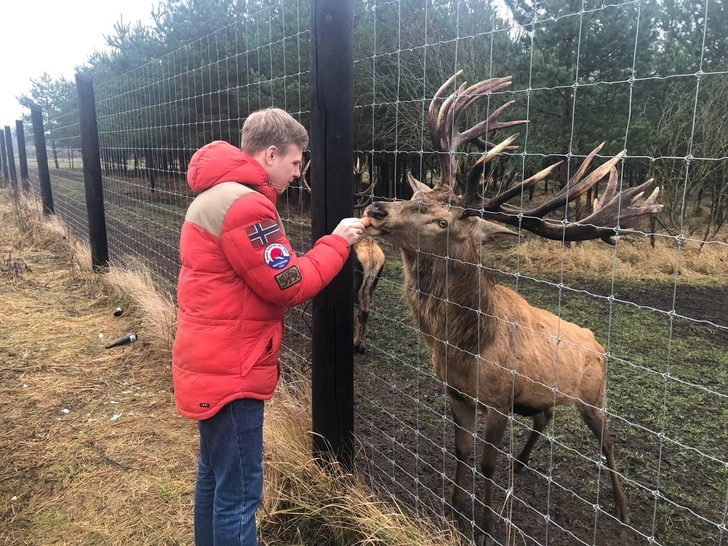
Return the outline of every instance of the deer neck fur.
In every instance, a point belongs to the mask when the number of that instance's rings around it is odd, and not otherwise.
[[[445,349],[445,339],[450,347],[449,361],[453,359],[453,353],[459,353],[464,357],[480,354],[485,346],[493,342],[495,327],[492,310],[493,306],[493,281],[484,268],[478,267],[479,259],[477,252],[469,259],[440,257],[425,253],[402,250],[404,269],[405,297],[412,315],[417,320],[419,327],[426,335],[426,342],[434,354]],[[461,351],[452,350],[453,346]]]

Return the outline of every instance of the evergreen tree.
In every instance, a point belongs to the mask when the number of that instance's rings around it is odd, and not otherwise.
[[[34,104],[41,108],[44,128],[47,143],[51,146],[54,163],[56,168],[60,168],[58,157],[58,147],[80,148],[80,140],[77,127],[78,119],[75,84],[62,77],[54,80],[48,73],[44,72],[39,78],[30,80],[31,86],[29,93],[17,97],[20,104],[29,109]],[[32,127],[29,111],[22,116],[25,126]]]

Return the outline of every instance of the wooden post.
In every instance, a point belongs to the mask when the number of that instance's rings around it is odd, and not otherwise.
[[[9,179],[9,175],[7,161],[7,160],[4,131],[0,130],[0,160],[2,164],[2,174],[5,179]]]
[[[100,272],[105,271],[108,267],[108,247],[103,198],[100,153],[94,96],[93,81],[89,75],[76,74],[76,83],[79,111],[79,123],[88,220],[89,233],[92,258],[92,265],[95,271]]]
[[[311,8],[311,179],[315,180],[311,198],[311,231],[313,241],[333,231],[342,219],[354,215],[353,192],[354,114],[354,0],[312,0]],[[354,275],[350,257],[340,274],[314,299],[313,320],[312,406],[314,439],[314,455],[334,457],[347,469],[352,469],[354,454]]]
[[[151,147],[146,148],[145,164],[146,170],[148,175],[150,183],[150,191],[155,193],[155,184],[154,161],[154,156],[153,151]]]
[[[46,145],[41,108],[36,105],[31,105],[31,116],[38,169],[39,182],[44,215],[49,215],[54,213],[54,208],[51,188]]]
[[[20,168],[20,175],[23,189],[27,191],[30,189],[26,146],[25,141],[24,126],[22,120],[16,120],[16,136],[18,144],[18,152]]]
[[[311,7],[311,133],[310,147],[312,152],[311,177],[315,182],[312,186],[312,241],[332,232],[341,219],[353,216],[353,0],[312,0]],[[344,268],[331,284],[315,298],[313,307],[312,364],[312,410],[314,438],[314,454],[323,458],[334,456],[347,470],[353,467],[353,267],[351,257]]]
[[[9,171],[9,176],[13,187],[17,188],[17,177],[14,159],[14,153],[12,141],[12,137],[11,130],[9,126],[4,127],[5,144],[7,156],[7,164]]]

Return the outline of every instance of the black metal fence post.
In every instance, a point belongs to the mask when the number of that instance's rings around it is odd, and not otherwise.
[[[14,151],[12,141],[12,135],[10,126],[4,126],[5,139],[5,143],[7,151],[7,162],[10,176],[11,184],[17,188],[17,175],[15,165]]]
[[[103,199],[100,153],[96,115],[93,82],[92,77],[78,73],[75,77],[79,110],[79,123],[88,220],[90,242],[93,268],[98,272],[105,270],[109,266],[108,246]]]
[[[38,169],[39,182],[44,215],[49,215],[54,213],[54,209],[49,170],[43,122],[42,111],[40,107],[36,105],[31,105],[31,116]]]
[[[23,189],[27,191],[30,189],[26,146],[25,139],[24,126],[22,120],[16,120],[16,138],[18,145],[18,153],[20,169],[20,176]]]
[[[5,141],[5,135],[4,131],[0,130],[0,159],[2,162],[2,174],[5,179],[9,179],[9,174],[7,160],[7,153]]]
[[[314,181],[312,193],[312,237],[314,241],[333,230],[342,218],[353,216],[353,12],[353,0],[312,0],[311,7],[311,133],[310,147],[312,152],[311,175]],[[312,409],[315,455],[328,458],[332,453],[347,470],[353,467],[353,426],[353,266],[351,259],[330,285],[315,298],[313,310],[312,361]]]

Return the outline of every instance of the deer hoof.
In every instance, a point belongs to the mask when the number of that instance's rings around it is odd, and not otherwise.
[[[356,341],[354,344],[354,348],[355,352],[361,353],[365,353],[366,351],[366,345],[365,343],[360,341]]]
[[[481,531],[476,531],[474,538],[474,543],[478,546],[495,546],[496,543],[492,536],[488,534]]]
[[[471,536],[473,533],[473,528],[470,520],[464,515],[465,509],[460,510],[449,503],[447,503],[444,508],[444,514],[447,519],[455,523],[458,532],[464,536]],[[474,538],[477,542],[477,530]]]
[[[518,459],[515,459],[514,464],[514,474],[516,474],[520,473],[523,469],[528,467],[528,461],[522,461]]]
[[[616,515],[619,520],[626,525],[630,525],[631,523],[631,519],[629,513],[629,512],[626,508],[622,509],[618,507],[616,510]]]

